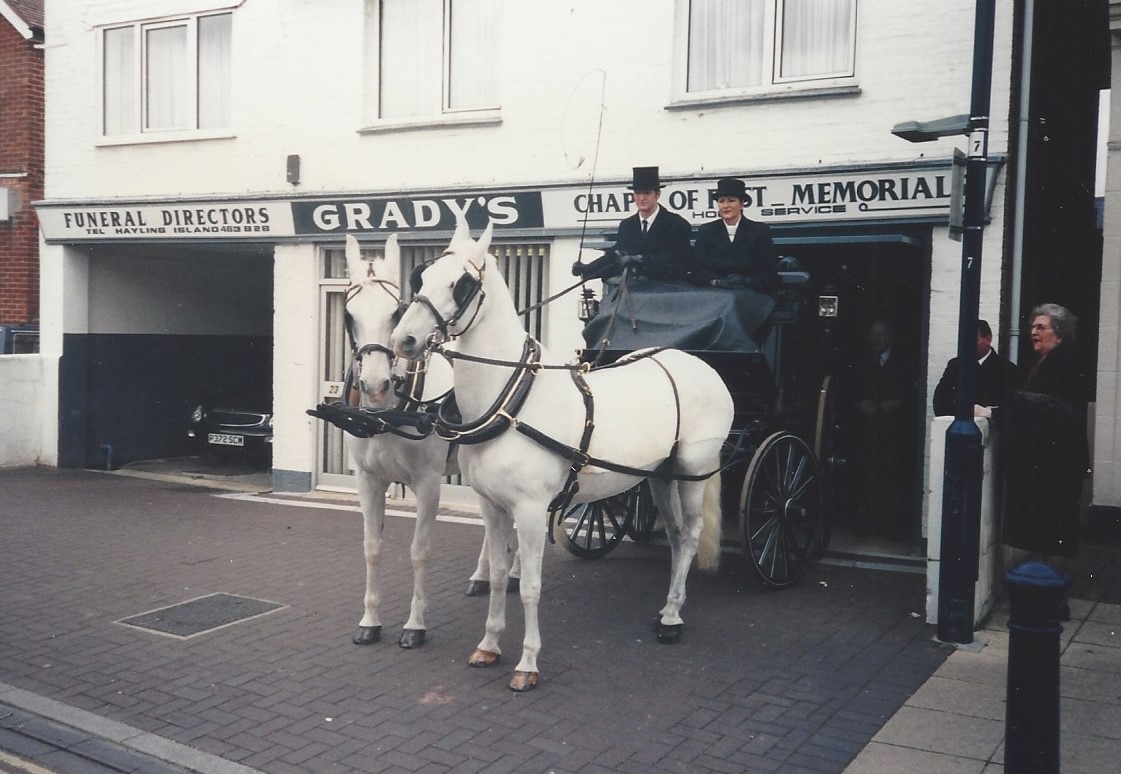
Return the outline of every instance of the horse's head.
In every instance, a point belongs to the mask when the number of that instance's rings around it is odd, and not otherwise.
[[[353,384],[359,391],[361,405],[379,405],[391,394],[394,360],[393,352],[388,345],[391,332],[401,316],[403,309],[396,277],[400,262],[396,233],[387,240],[384,258],[368,259],[363,257],[357,240],[351,235],[346,236],[346,256],[350,281],[346,295],[345,315],[346,325],[354,357],[353,372]]]
[[[460,216],[453,239],[440,257],[430,263],[416,267],[409,280],[413,296],[412,302],[393,331],[390,344],[399,357],[416,358],[434,338],[441,342],[462,335],[480,315],[485,297],[486,270],[493,227],[490,223],[478,241],[471,239],[465,220]]]

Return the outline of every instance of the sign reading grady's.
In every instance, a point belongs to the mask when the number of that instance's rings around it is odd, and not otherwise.
[[[483,229],[489,221],[497,228],[541,228],[543,224],[540,192],[527,192],[476,194],[465,195],[338,199],[319,201],[296,201],[292,203],[294,227],[298,235],[355,232],[396,232],[412,230],[454,230],[458,215],[462,215],[473,229]]]

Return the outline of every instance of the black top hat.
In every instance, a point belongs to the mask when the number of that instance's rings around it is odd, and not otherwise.
[[[746,192],[745,183],[741,180],[733,178],[722,178],[717,183],[717,187],[714,195],[714,199],[718,199],[722,197],[737,197],[742,201],[746,202],[748,198]]]
[[[662,190],[662,186],[659,178],[659,169],[656,165],[652,167],[633,167],[633,183],[629,186],[629,190],[644,191]]]

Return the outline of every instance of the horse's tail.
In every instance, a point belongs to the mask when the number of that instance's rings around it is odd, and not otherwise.
[[[702,528],[696,558],[698,570],[714,571],[718,568],[721,550],[722,515],[721,510],[721,475],[717,473],[706,479],[702,503]]]

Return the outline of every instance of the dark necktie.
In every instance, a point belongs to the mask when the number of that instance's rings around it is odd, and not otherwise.
[[[642,220],[641,230],[642,236],[646,236],[648,229],[648,220]]]

